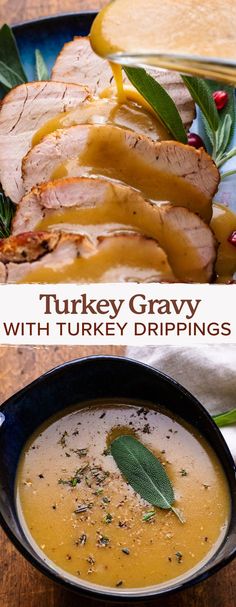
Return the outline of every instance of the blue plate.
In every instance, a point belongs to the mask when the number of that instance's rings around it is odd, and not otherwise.
[[[92,23],[97,13],[95,12],[85,12],[78,14],[74,13],[44,18],[34,21],[26,22],[13,27],[13,31],[16,38],[22,61],[29,81],[35,80],[35,49],[38,48],[41,52],[50,72],[58,54],[65,43],[71,40],[76,36],[87,36],[90,31]]]
[[[73,13],[50,17],[20,24],[13,27],[23,64],[29,80],[35,80],[35,49],[38,48],[42,53],[50,72],[57,56],[65,43],[73,39],[74,36],[88,35],[90,31],[91,25],[97,13],[95,12]],[[236,213],[236,180],[235,176],[231,176],[221,183],[217,196],[217,201],[230,206]],[[204,140],[203,131],[203,127],[201,121],[198,117],[194,122],[191,130],[200,134]],[[226,163],[223,168],[223,172],[229,171],[235,168],[236,162],[234,157]],[[236,146],[236,128],[231,146]]]

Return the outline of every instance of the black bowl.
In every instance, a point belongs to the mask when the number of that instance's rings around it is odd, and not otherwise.
[[[60,366],[42,376],[12,397],[1,407],[0,448],[0,520],[4,530],[21,553],[37,568],[55,581],[84,595],[104,600],[131,600],[146,599],[185,588],[203,580],[229,562],[236,555],[236,495],[235,466],[227,446],[220,432],[208,413],[192,395],[171,378],[150,367],[125,358],[97,356],[76,360]],[[69,406],[103,398],[116,398],[150,402],[167,408],[197,429],[210,444],[219,458],[227,478],[231,497],[231,516],[227,533],[221,545],[217,551],[203,567],[183,581],[176,580],[170,587],[139,589],[135,591],[112,589],[96,586],[81,580],[75,582],[53,570],[37,553],[24,535],[17,514],[15,499],[15,479],[18,462],[23,446],[32,433],[48,418]]]

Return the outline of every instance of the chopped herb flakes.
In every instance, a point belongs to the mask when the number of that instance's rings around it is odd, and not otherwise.
[[[58,445],[59,443],[63,448],[66,447],[66,437],[68,437],[68,433],[66,430],[62,435],[58,441]]]
[[[107,447],[109,448],[104,449],[103,454],[105,456],[111,455],[111,447]]]
[[[177,562],[180,563],[182,562],[183,556],[181,552],[179,551],[178,550],[175,554]]]
[[[83,448],[79,449],[71,449],[71,451],[72,451],[76,454],[81,458],[85,457],[86,456],[88,452],[88,448]]]
[[[82,534],[79,539],[79,544],[81,545],[85,545],[87,541],[87,536],[86,534]]]
[[[156,513],[155,511],[148,511],[148,512],[143,514],[142,520],[146,522],[150,521],[151,520],[155,517]]]
[[[102,546],[104,547],[108,546],[108,545],[110,541],[108,537],[99,533],[99,536],[97,544],[98,546]]]
[[[101,488],[98,489],[92,494],[98,496],[102,494],[103,493],[103,489]]]
[[[91,503],[87,504],[82,504],[78,506],[74,512],[76,514],[78,514],[86,512],[92,508],[93,504],[94,503]]]
[[[107,504],[110,503],[110,498],[106,496],[105,495],[102,499],[103,503]]]
[[[189,474],[188,473],[185,469],[181,469],[180,471],[180,475],[183,477],[185,477]]]
[[[108,524],[112,522],[113,518],[111,514],[109,513],[107,513],[104,518],[105,519],[103,519],[106,524]]]
[[[85,465],[76,470],[74,476],[68,479],[61,479],[61,477],[58,481],[58,484],[67,485],[68,485],[74,488],[77,484],[81,482],[85,472],[88,468],[88,464],[85,464]]]
[[[142,431],[144,433],[149,434],[151,433],[150,426],[148,423],[146,423]]]
[[[125,548],[122,548],[122,552],[127,555],[131,554],[130,553],[130,551],[127,547],[123,547]]]

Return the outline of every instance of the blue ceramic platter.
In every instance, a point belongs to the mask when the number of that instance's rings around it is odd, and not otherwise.
[[[29,80],[35,80],[35,49],[37,48],[41,51],[50,72],[58,54],[65,43],[73,39],[75,36],[88,35],[93,21],[96,14],[95,12],[87,13],[58,15],[58,16],[40,19],[36,21],[27,22],[13,27],[13,29],[27,76]]]
[[[14,26],[13,30],[15,34],[23,64],[29,80],[35,80],[35,49],[38,48],[42,53],[50,72],[57,56],[65,43],[73,39],[74,36],[88,35],[90,31],[91,25],[97,12],[85,12],[83,13],[71,13],[37,20]],[[236,213],[236,176],[231,176],[221,183],[217,196],[217,201],[225,204],[231,207]],[[203,128],[200,120],[197,118],[194,122],[192,130],[203,136]],[[236,165],[235,156],[224,165],[224,171],[235,169]],[[236,128],[232,145],[236,147]]]

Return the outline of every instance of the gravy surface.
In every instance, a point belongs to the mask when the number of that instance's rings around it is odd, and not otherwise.
[[[136,236],[130,238],[128,231],[126,236],[116,236],[110,240],[109,238],[104,240],[97,249],[92,252],[90,256],[84,257],[75,254],[73,261],[68,263],[65,258],[64,264],[62,261],[60,268],[54,267],[51,262],[44,265],[39,263],[20,281],[23,283],[70,283],[74,282],[78,283],[109,282],[175,282],[175,277],[168,262],[165,252],[160,248],[156,242],[147,238],[136,239]]]
[[[171,139],[171,135],[160,122],[151,107],[141,96],[137,91],[129,89],[120,84],[123,92],[116,95],[116,91],[111,88],[104,90],[101,94],[102,98],[90,99],[79,105],[76,109],[58,114],[58,115],[45,123],[34,135],[32,142],[32,147],[41,142],[44,137],[58,129],[65,128],[80,124],[108,124],[132,130],[139,134],[147,136],[156,141],[159,140]],[[123,97],[119,101],[119,95]]]
[[[183,230],[175,231],[168,225],[168,231],[164,230],[163,222],[157,205],[153,206],[141,203],[139,199],[119,200],[111,191],[105,200],[96,206],[84,207],[69,207],[57,210],[44,210],[44,216],[35,229],[39,231],[59,229],[70,232],[84,233],[95,239],[101,234],[109,233],[121,229],[134,227],[149,236],[155,238],[166,251],[174,271],[180,279],[185,280],[190,270],[188,266],[192,267],[193,280],[204,280],[204,273],[196,270],[194,275],[194,270],[197,265],[197,258],[196,251],[185,243],[185,234]],[[231,233],[236,230],[236,214],[221,204],[213,203],[213,215],[210,226],[219,244],[217,252],[215,271],[219,281],[226,282],[232,279],[236,269],[236,248],[227,241]]]
[[[219,461],[204,439],[166,411],[130,404],[111,402],[95,406],[87,404],[81,409],[67,410],[61,418],[53,418],[33,435],[24,448],[19,466],[16,486],[18,510],[27,535],[35,542],[44,559],[78,579],[120,589],[142,587],[164,583],[186,575],[205,562],[217,548],[226,531],[230,508],[227,484]],[[173,485],[175,494],[175,507],[180,508],[186,523],[181,523],[173,512],[153,507],[140,498],[124,480],[109,452],[109,443],[120,434],[133,434],[161,460]]]
[[[144,196],[153,200],[166,200],[180,206],[185,206],[197,213],[206,221],[210,220],[212,211],[211,204],[208,197],[185,179],[170,172],[165,172],[156,167],[153,163],[153,159],[149,162],[141,156],[141,152],[132,147],[128,147],[126,141],[123,129],[115,128],[109,130],[105,127],[91,129],[86,142],[79,156],[68,160],[57,167],[51,176],[52,180],[66,177],[89,176],[93,175],[106,177],[131,186],[141,191]]]

